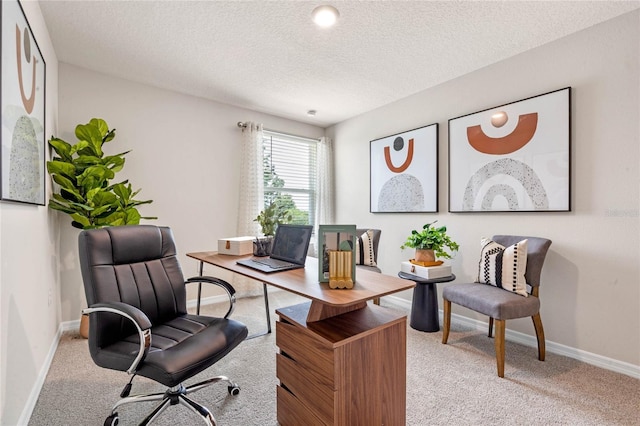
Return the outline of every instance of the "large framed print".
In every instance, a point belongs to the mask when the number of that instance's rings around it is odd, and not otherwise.
[[[370,141],[370,212],[375,213],[390,212],[438,212],[438,123]]]
[[[20,3],[16,0],[3,0],[0,8],[1,34],[1,86],[0,90],[2,127],[0,139],[1,143],[0,166],[0,199],[40,205],[45,205],[45,77],[46,65]]]
[[[449,212],[526,212],[571,211],[571,151],[570,119],[571,87],[554,91],[449,120]]]

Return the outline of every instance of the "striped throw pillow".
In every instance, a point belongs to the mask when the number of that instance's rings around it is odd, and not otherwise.
[[[479,265],[477,282],[492,285],[517,294],[527,297],[528,295],[525,275],[527,263],[527,239],[523,240],[513,245],[506,247],[487,238],[482,238],[481,243],[481,255]]]
[[[377,266],[375,256],[373,244],[373,230],[368,230],[360,236],[357,237],[356,252],[356,265]]]

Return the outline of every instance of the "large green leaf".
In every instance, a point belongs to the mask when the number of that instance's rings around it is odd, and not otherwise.
[[[75,184],[70,180],[66,177],[60,174],[57,174],[53,175],[53,180],[64,189],[74,194],[74,195],[81,196],[77,190]]]
[[[87,167],[77,179],[77,184],[82,187],[87,191],[93,188],[97,187],[101,187],[103,182],[107,181],[113,178],[115,175],[111,170],[100,164]]]
[[[140,215],[137,209],[133,208],[128,208],[130,209],[126,209],[126,224],[128,225],[132,225],[139,224],[141,216]]]
[[[75,211],[64,204],[62,204],[54,200],[50,199],[48,204],[49,208],[56,210],[58,210],[71,215],[75,213]]]
[[[101,138],[109,132],[109,129],[107,124],[105,120],[97,118],[92,118],[89,123],[91,125],[96,128],[99,133]]]
[[[107,134],[103,136],[103,143],[106,143],[114,139],[115,135],[115,129],[111,129]]]
[[[77,213],[73,213],[75,214],[71,214],[71,216],[74,221],[83,225],[83,227],[86,227],[91,225],[91,223],[88,218],[84,216]]]
[[[113,191],[125,204],[125,206],[129,202],[131,195],[131,184],[127,185],[120,183],[113,186]]]
[[[96,193],[92,200],[95,206],[104,206],[106,205],[117,206],[118,198],[111,192],[101,191]]]
[[[70,153],[72,155],[77,153],[80,151],[81,151],[90,146],[90,144],[86,141],[82,140],[84,141],[79,141],[79,142],[72,146]]]
[[[52,137],[49,141],[49,143],[53,148],[58,155],[59,156],[66,161],[72,161],[71,152],[71,145],[63,140],[58,138]]]
[[[102,164],[109,168],[115,173],[123,169],[125,163],[125,159],[121,157],[117,156],[107,156],[109,157],[104,157]]]
[[[47,169],[50,174],[62,174],[66,176],[71,177],[75,176],[76,169],[73,163],[56,160],[47,161]]]
[[[90,123],[83,125],[81,124],[76,127],[75,133],[77,138],[81,141],[85,141],[89,143],[93,148],[96,155],[101,157],[103,155],[102,146],[102,135],[97,125],[94,124]]]

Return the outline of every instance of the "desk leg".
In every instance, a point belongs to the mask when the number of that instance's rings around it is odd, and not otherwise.
[[[272,332],[271,326],[270,313],[269,302],[268,297],[267,284],[263,282],[263,289],[265,309],[266,317],[267,327],[266,331],[258,333],[252,335],[247,337],[246,340],[268,334]],[[201,295],[202,283],[198,283],[198,294],[197,299],[196,314],[199,315],[200,313],[201,299]],[[204,262],[200,260],[199,271],[199,276],[203,276],[203,268]]]
[[[271,326],[270,313],[269,302],[268,297],[267,284],[263,282],[263,289],[265,309],[266,317],[267,327],[266,331],[260,332],[247,337],[246,340],[252,339],[256,337],[262,336],[268,334],[272,332]]]
[[[426,284],[418,283],[414,289],[410,319],[410,326],[415,329],[420,331],[431,332],[439,331],[438,303],[437,298],[436,284],[432,283]]]
[[[198,315],[200,314],[201,300],[201,294],[202,284],[200,281],[198,284],[198,292],[197,301],[196,314]],[[199,276],[202,277],[203,275],[203,266],[204,262],[200,260],[199,269]]]

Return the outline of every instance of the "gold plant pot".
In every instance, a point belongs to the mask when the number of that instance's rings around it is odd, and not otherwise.
[[[436,259],[435,255],[434,250],[428,249],[416,249],[415,252],[415,260],[419,262],[434,262]]]

